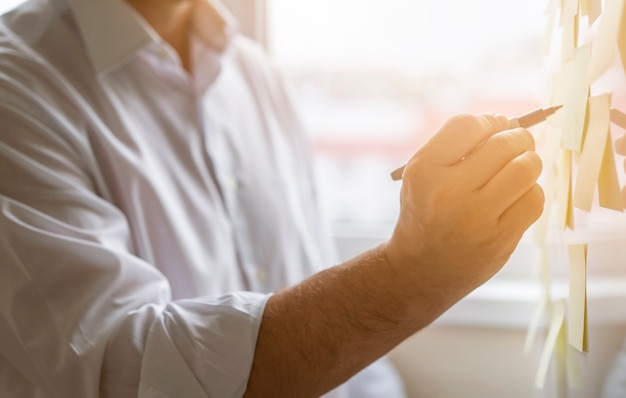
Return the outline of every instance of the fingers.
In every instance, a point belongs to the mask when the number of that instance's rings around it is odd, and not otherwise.
[[[509,162],[499,171],[489,181],[481,190],[481,196],[486,204],[487,202],[491,207],[492,214],[499,216],[505,212],[534,186],[542,170],[542,162],[538,155],[533,151],[526,151],[513,159]]]
[[[493,115],[473,115],[466,114],[453,117],[446,122],[442,127],[421,150],[422,155],[431,159],[435,164],[444,165],[451,165],[456,163],[465,157],[490,136],[498,132],[509,128],[510,123],[506,117]]]
[[[465,174],[465,182],[470,187],[479,188],[485,185],[490,180],[513,159],[527,151],[534,151],[535,147],[534,137],[527,130],[520,128],[503,131],[495,134],[488,138],[473,152],[468,155],[463,161],[453,166],[462,169],[459,173]]]
[[[509,207],[504,212],[500,217],[499,224],[503,232],[509,232],[516,236],[521,237],[526,230],[540,217],[543,211],[545,199],[544,192],[538,184],[534,184]]]

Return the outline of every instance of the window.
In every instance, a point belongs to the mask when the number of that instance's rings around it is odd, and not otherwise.
[[[266,41],[270,52],[280,66],[295,84],[301,107],[313,139],[325,209],[336,225],[354,224],[387,225],[394,223],[397,214],[399,185],[390,181],[389,172],[404,163],[450,115],[465,112],[495,112],[513,116],[541,105],[545,91],[542,46],[545,21],[543,1],[520,2],[447,0],[432,2],[416,0],[268,0]]]
[[[441,0],[435,1],[407,0],[267,0],[265,42],[272,57],[294,84],[302,111],[312,136],[324,209],[331,222],[341,257],[351,256],[389,237],[399,210],[399,182],[392,182],[388,173],[403,164],[451,115],[467,112],[499,113],[514,116],[545,104],[549,93],[550,75],[555,65],[554,52],[560,38],[553,34],[551,43],[546,42],[548,1],[505,2],[497,0]],[[626,230],[626,216],[596,206],[591,214],[577,214],[578,220],[590,226],[566,239],[590,239],[590,277],[609,278],[623,275],[623,267],[618,264]],[[496,279],[536,283],[537,253],[529,234]],[[550,233],[548,243],[555,280],[566,280],[568,260],[562,253],[563,233],[555,227]],[[626,110],[625,91],[615,89],[625,85],[621,66],[602,84],[605,89],[615,91],[613,105]],[[623,182],[622,160],[618,160],[618,172]]]
[[[7,11],[24,2],[26,0],[0,0],[0,14],[2,14]]]

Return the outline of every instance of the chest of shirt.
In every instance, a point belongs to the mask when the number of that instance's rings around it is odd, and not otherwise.
[[[104,116],[107,131],[93,131],[91,141],[112,201],[128,216],[137,254],[154,264],[170,278],[174,294],[179,290],[195,294],[212,294],[235,289],[271,291],[299,281],[319,266],[311,257],[309,230],[316,229],[305,200],[312,182],[303,181],[289,134],[301,132],[286,132],[278,111],[274,112],[276,100],[248,85],[236,66],[225,64],[216,82],[199,96],[185,78],[171,70],[157,70],[138,62],[129,70],[109,76],[101,86],[108,104],[95,112]]]

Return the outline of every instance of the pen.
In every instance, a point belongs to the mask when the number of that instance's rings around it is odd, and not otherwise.
[[[511,129],[512,128],[521,127],[528,128],[546,120],[549,116],[553,114],[563,106],[562,105],[555,106],[547,108],[540,108],[519,116],[514,117],[509,119]],[[395,170],[391,174],[391,176],[394,181],[401,179],[405,166],[401,166],[401,167]]]

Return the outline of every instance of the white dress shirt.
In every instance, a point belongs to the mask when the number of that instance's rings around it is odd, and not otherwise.
[[[284,85],[258,46],[233,32],[233,23],[220,4],[196,1],[192,45],[193,78],[186,73],[177,54],[122,0],[31,0],[0,18],[0,397],[240,397],[246,387],[264,306],[270,293],[293,284],[335,261],[318,213],[308,144]],[[371,387],[352,381],[332,392],[337,396],[394,396],[403,395],[398,380],[389,365],[381,361],[366,370]]]

